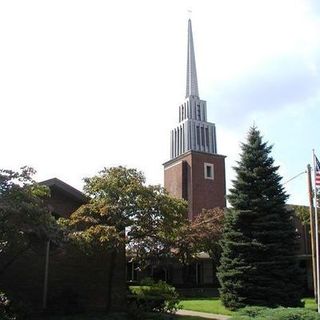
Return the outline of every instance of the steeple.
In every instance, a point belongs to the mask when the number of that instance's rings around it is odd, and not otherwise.
[[[217,154],[216,137],[215,124],[207,121],[207,110],[206,101],[199,99],[197,76],[195,58],[191,21],[189,18],[188,23],[188,46],[187,69],[186,94],[185,100],[179,107],[179,123],[177,127],[171,131],[171,148],[170,155],[172,160],[189,151],[196,151],[211,154]]]
[[[222,208],[226,206],[225,177],[225,156],[217,154],[216,131],[215,124],[207,121],[207,105],[205,100],[201,100],[199,96],[192,29],[191,21],[189,18],[188,23],[187,77],[186,86],[186,96],[183,102],[179,105],[178,112],[178,124],[170,131],[170,160],[164,163],[164,186],[171,195],[178,198],[182,198],[188,201],[188,216],[191,221],[204,209],[209,209],[218,207]]]
[[[189,19],[188,22],[188,40],[187,61],[187,70],[186,91],[186,97],[187,99],[190,95],[191,96],[199,97],[198,86],[196,67],[195,56],[193,39],[192,28],[191,19]]]

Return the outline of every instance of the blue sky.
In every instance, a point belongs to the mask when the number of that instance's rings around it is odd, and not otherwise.
[[[143,170],[149,183],[163,183],[163,163],[169,159],[169,132],[178,122],[178,107],[184,98],[186,66],[186,50],[188,9],[192,8],[192,17],[200,97],[208,102],[208,120],[216,123],[218,139],[218,152],[227,155],[227,187],[234,176],[232,168],[238,158],[240,142],[245,140],[246,133],[252,124],[256,124],[267,141],[274,145],[272,154],[285,181],[302,172],[310,161],[313,147],[320,156],[318,124],[320,117],[320,3],[315,0],[249,0],[149,1],[145,0],[95,1],[14,1],[0,2],[0,100],[2,139],[0,168],[14,168],[27,164],[38,170],[38,180],[57,177],[81,190],[83,177],[92,175],[105,166],[124,165]],[[290,197],[289,202],[307,204],[306,175],[302,175],[285,185]]]

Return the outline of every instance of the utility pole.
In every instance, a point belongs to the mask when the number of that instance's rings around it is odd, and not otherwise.
[[[47,306],[47,300],[48,282],[48,276],[49,262],[50,244],[50,240],[48,240],[46,246],[45,264],[44,280],[43,295],[43,306],[42,304],[43,310],[46,310]]]
[[[311,175],[311,167],[309,163],[307,166],[308,192],[309,198],[309,203],[310,223],[310,232],[311,244],[312,262],[313,278],[314,296],[317,302],[318,297],[317,294],[317,279],[316,266],[315,245],[314,229],[315,225],[314,214],[313,197],[313,193]]]

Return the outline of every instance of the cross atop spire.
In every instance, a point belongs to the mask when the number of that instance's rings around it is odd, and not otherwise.
[[[190,18],[188,21],[188,41],[187,62],[187,71],[186,92],[186,98],[190,96],[194,96],[199,97],[198,86],[196,67],[193,39],[191,20]]]

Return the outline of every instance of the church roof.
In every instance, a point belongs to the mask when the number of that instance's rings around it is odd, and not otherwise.
[[[57,178],[53,178],[40,182],[40,184],[46,185],[46,186],[51,188],[52,187],[56,188],[65,193],[72,198],[78,201],[83,203],[87,202],[88,199],[87,198],[83,193],[70,185]]]

